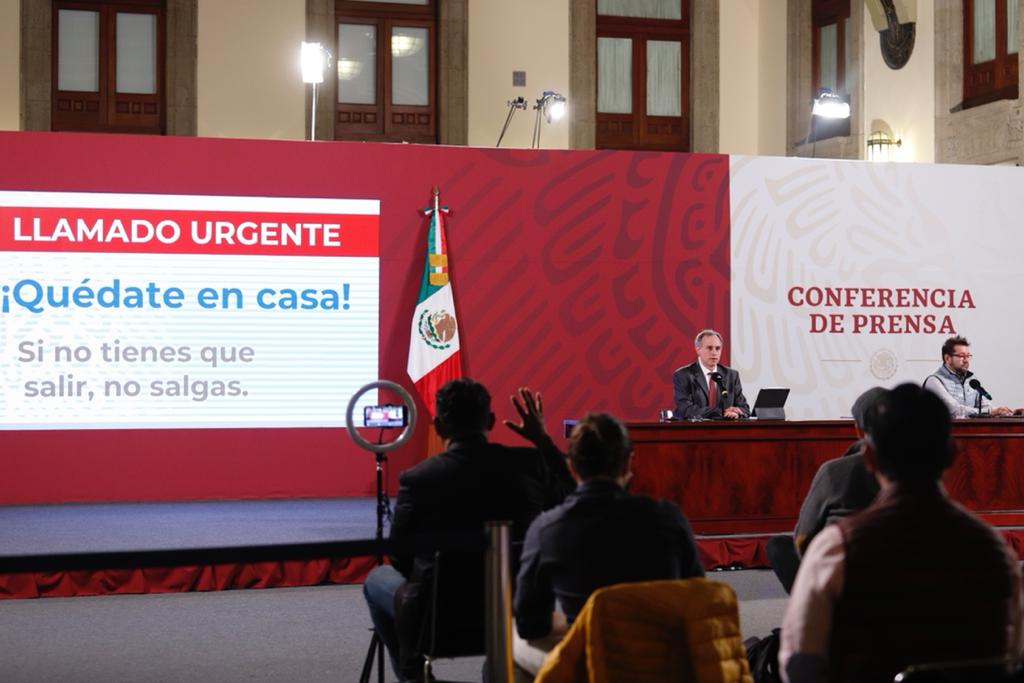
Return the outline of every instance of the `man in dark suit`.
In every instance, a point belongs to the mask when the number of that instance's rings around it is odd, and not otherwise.
[[[435,429],[444,440],[447,449],[402,473],[391,533],[392,540],[401,541],[425,536],[463,534],[471,540],[475,533],[482,539],[486,520],[512,520],[512,540],[521,539],[530,522],[542,511],[560,502],[575,486],[562,455],[544,428],[540,398],[523,389],[513,402],[522,420],[522,424],[504,423],[538,448],[514,448],[488,442],[487,435],[496,421],[485,386],[466,378],[447,383],[436,393]],[[413,554],[400,554],[392,558],[392,564],[373,569],[363,586],[375,630],[387,647],[395,672],[403,680],[421,675],[420,630],[434,572],[434,551]],[[477,549],[443,553],[440,572],[443,618],[471,624],[474,631],[483,632],[483,553]]]
[[[722,336],[713,329],[705,329],[698,333],[695,340],[696,361],[673,372],[673,382],[675,409],[674,414],[677,419],[712,418],[736,419],[749,416],[749,406],[744,396],[738,372],[719,363],[723,346]]]

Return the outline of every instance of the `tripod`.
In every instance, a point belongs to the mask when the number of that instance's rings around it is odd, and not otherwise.
[[[378,543],[383,541],[384,519],[391,520],[390,500],[384,489],[383,467],[387,459],[386,453],[377,451],[375,455],[376,465],[376,539]],[[385,673],[385,646],[378,633],[374,630],[368,648],[359,680],[359,683],[369,683],[375,657],[378,671],[378,683],[384,683]],[[383,553],[378,552],[376,559],[377,566],[381,566],[385,563]]]
[[[378,380],[362,386],[350,399],[346,412],[346,427],[351,438],[360,447],[375,453],[376,465],[376,540],[378,545],[377,564],[378,568],[384,564],[384,554],[378,550],[383,540],[384,518],[391,519],[390,501],[384,489],[383,465],[387,460],[385,452],[399,447],[411,437],[416,425],[416,407],[411,395],[398,384],[385,380]],[[391,443],[383,444],[384,429],[382,427],[376,444],[370,443],[361,436],[355,427],[354,416],[358,400],[366,393],[374,388],[383,388],[397,393],[401,398],[407,412],[407,419],[401,420],[404,428],[399,437]],[[374,630],[360,677],[360,683],[369,683],[374,658],[378,666],[378,683],[384,683],[385,646],[378,633]]]

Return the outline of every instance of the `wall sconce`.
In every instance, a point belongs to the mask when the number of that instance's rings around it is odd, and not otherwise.
[[[324,70],[330,66],[331,55],[319,42],[301,42],[300,63],[303,82],[313,86],[312,98],[310,139],[315,141],[315,126],[317,102],[318,87],[324,80]]]
[[[562,95],[554,91],[544,91],[541,97],[536,102],[534,109],[536,112],[532,143],[531,147],[535,149],[540,147],[541,121],[542,114],[549,124],[560,119],[565,115],[567,108],[566,98]]]
[[[890,126],[883,120],[873,120],[871,126],[872,131],[867,140],[867,159],[871,161],[886,162],[893,161],[895,149],[901,147],[902,139],[895,139]]]
[[[520,96],[506,102],[509,108],[509,109],[506,119],[496,144],[496,147],[499,147],[512,119],[515,112],[518,109],[526,110],[527,106],[527,103],[524,97]]]

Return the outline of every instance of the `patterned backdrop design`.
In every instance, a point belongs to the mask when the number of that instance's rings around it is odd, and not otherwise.
[[[374,198],[381,200],[380,375],[412,388],[405,371],[411,317],[419,286],[427,222],[418,211],[429,205],[435,184],[451,211],[448,222],[449,249],[465,371],[491,388],[498,420],[514,417],[506,397],[524,383],[543,392],[549,430],[558,433],[563,418],[576,418],[587,410],[607,410],[628,419],[652,419],[672,403],[671,370],[693,359],[692,335],[705,324],[721,329],[729,341],[730,312],[729,163],[726,156],[628,152],[495,150],[432,146],[131,137],[65,134],[0,133],[0,189],[320,197]],[[361,495],[373,493],[373,458],[355,448],[341,428],[320,429],[0,431],[0,503]],[[426,428],[421,424],[411,444],[392,453],[389,473],[392,489],[398,472],[425,456]],[[500,425],[494,437],[511,444],[518,440]],[[295,348],[295,363],[303,362],[301,348]]]
[[[849,417],[851,403],[867,387],[921,382],[941,364],[941,343],[956,331],[970,339],[974,356],[971,367],[999,405],[1024,406],[1024,369],[1018,360],[1022,332],[1019,297],[1024,285],[1020,261],[1024,241],[1019,229],[1024,203],[1020,190],[1020,169],[945,165],[895,164],[759,157],[731,157],[732,231],[732,300],[733,358],[751,395],[760,387],[781,386],[792,388],[786,414],[793,419]],[[814,305],[816,293],[842,289],[840,305]],[[935,295],[920,306],[911,295],[898,306],[901,290]]]

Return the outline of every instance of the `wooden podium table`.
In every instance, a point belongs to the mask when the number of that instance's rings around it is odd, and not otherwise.
[[[697,534],[758,534],[793,531],[801,503],[821,462],[840,456],[856,437],[852,420],[812,421],[747,421],[657,422],[627,423],[635,447],[633,492],[677,501]],[[1024,419],[995,419],[955,420],[954,431],[957,455],[944,480],[950,496],[997,526],[1024,526]]]

